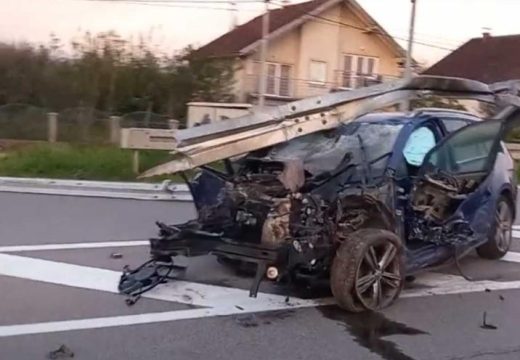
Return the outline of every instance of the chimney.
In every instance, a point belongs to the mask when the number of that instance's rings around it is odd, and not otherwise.
[[[490,39],[492,37],[491,32],[491,28],[483,28],[482,37],[485,40]]]

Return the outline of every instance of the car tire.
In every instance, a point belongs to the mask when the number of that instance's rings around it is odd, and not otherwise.
[[[351,312],[360,312],[368,310],[380,310],[392,304],[398,297],[404,284],[404,273],[403,246],[399,236],[387,230],[369,228],[356,231],[349,235],[337,250],[331,269],[331,289],[334,297],[341,308]]]
[[[494,260],[502,258],[509,250],[512,240],[513,209],[512,208],[511,201],[503,195],[498,199],[495,209],[495,216],[487,242],[477,248],[477,254],[482,258]]]

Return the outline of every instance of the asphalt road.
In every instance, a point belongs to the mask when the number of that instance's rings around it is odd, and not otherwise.
[[[74,359],[310,359],[384,359],[388,360],[435,359],[520,359],[518,328],[520,324],[520,258],[514,254],[506,261],[483,261],[472,255],[463,261],[462,270],[477,280],[472,282],[462,279],[456,269],[450,268],[422,275],[409,285],[397,303],[380,314],[347,315],[333,305],[317,306],[331,303],[326,291],[318,293],[292,292],[288,303],[284,302],[287,289],[270,284],[263,284],[259,299],[249,299],[246,294],[250,279],[236,274],[217,263],[213,257],[191,258],[184,280],[162,286],[132,306],[126,306],[124,297],[114,292],[119,272],[125,264],[138,265],[147,259],[147,248],[141,241],[155,234],[154,221],[181,222],[192,217],[195,211],[189,203],[161,202],[0,193],[1,212],[0,223],[0,359],[44,359],[63,344],[74,353]],[[513,251],[520,251],[520,240],[516,240]],[[484,312],[488,326],[482,326]],[[67,359],[67,351],[57,355]]]

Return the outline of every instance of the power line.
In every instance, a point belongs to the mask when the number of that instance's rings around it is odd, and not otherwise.
[[[355,29],[363,32],[367,32],[367,28],[345,23],[340,21],[313,14],[309,12],[303,11],[301,15],[306,15],[332,23],[346,27]],[[421,41],[415,41],[414,39],[413,43],[416,44],[448,51],[453,51],[456,49],[436,45],[429,43]],[[390,38],[404,41],[408,41],[408,39],[403,37],[393,36],[380,31],[373,31],[378,33],[379,35]],[[281,6],[285,6],[280,3],[272,2],[276,5]]]
[[[309,15],[316,18],[333,23],[341,25],[345,27],[352,28],[361,31],[366,32],[367,30],[366,28],[360,27],[335,20],[327,18],[317,15],[306,13]],[[416,44],[430,47],[448,51],[453,51],[456,49],[436,45],[429,43],[414,40],[413,43]],[[378,31],[374,31],[381,35],[387,37],[396,39],[404,41],[408,41],[408,39],[406,38],[395,36]]]
[[[225,4],[236,3],[234,4],[243,3],[262,3],[262,0],[201,0],[87,0],[90,1],[106,2],[119,3],[127,3],[129,2],[134,3],[155,5],[182,4],[188,3],[189,4]]]
[[[230,1],[215,2],[215,0],[194,1],[184,0],[180,1],[164,2],[161,3],[153,1],[124,0],[123,0],[86,0],[91,2],[95,1],[98,2],[102,2],[109,3],[107,2],[129,5],[149,6],[154,7],[178,8],[191,9],[212,10],[235,11],[232,7],[205,6],[205,4],[230,4]],[[257,12],[257,10],[247,9],[241,9],[241,11]],[[246,3],[251,3],[255,2],[257,3],[260,1],[246,1]],[[200,4],[202,6],[196,6],[196,4]],[[243,1],[238,2],[242,3]]]

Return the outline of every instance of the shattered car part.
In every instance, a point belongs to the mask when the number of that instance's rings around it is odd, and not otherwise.
[[[179,272],[185,271],[185,268],[174,265],[172,261],[164,262],[153,260],[149,260],[137,268],[132,270],[126,266],[120,278],[118,289],[119,292],[127,295],[130,297],[130,301],[126,301],[128,305],[133,305],[142,294],[150,290],[169,279],[175,279]]]
[[[51,351],[47,354],[47,358],[50,359],[56,359],[73,358],[74,356],[74,352],[69,348],[66,345],[62,344],[59,348],[53,351]]]
[[[122,290],[133,295],[157,285],[165,279],[162,266],[179,255],[194,256],[213,254],[224,260],[256,265],[256,271],[249,294],[256,297],[262,279],[285,282],[315,284],[330,280],[333,293],[341,306],[349,311],[376,310],[391,303],[398,296],[405,277],[419,270],[438,265],[475,247],[492,244],[497,200],[516,203],[516,180],[511,169],[514,163],[501,141],[506,129],[520,116],[515,106],[520,104],[518,98],[506,92],[511,86],[495,87],[462,79],[420,77],[412,80],[305,100],[277,108],[267,117],[263,114],[179,132],[180,152],[174,161],[152,170],[147,174],[184,170],[200,166],[200,171],[187,181],[197,212],[197,218],[182,224],[167,225],[159,223],[159,236],[150,240],[152,263],[127,276]],[[492,120],[484,122],[472,115],[448,111],[420,111],[409,114],[395,113],[375,113],[354,117],[394,103],[424,90],[451,97],[475,99],[509,106]],[[403,151],[412,133],[420,127],[429,127],[439,142],[425,155],[422,165],[407,163]],[[449,131],[444,117],[468,124],[455,132]],[[227,159],[225,172],[204,165],[218,159]],[[496,251],[488,254],[495,256],[505,253]]]

